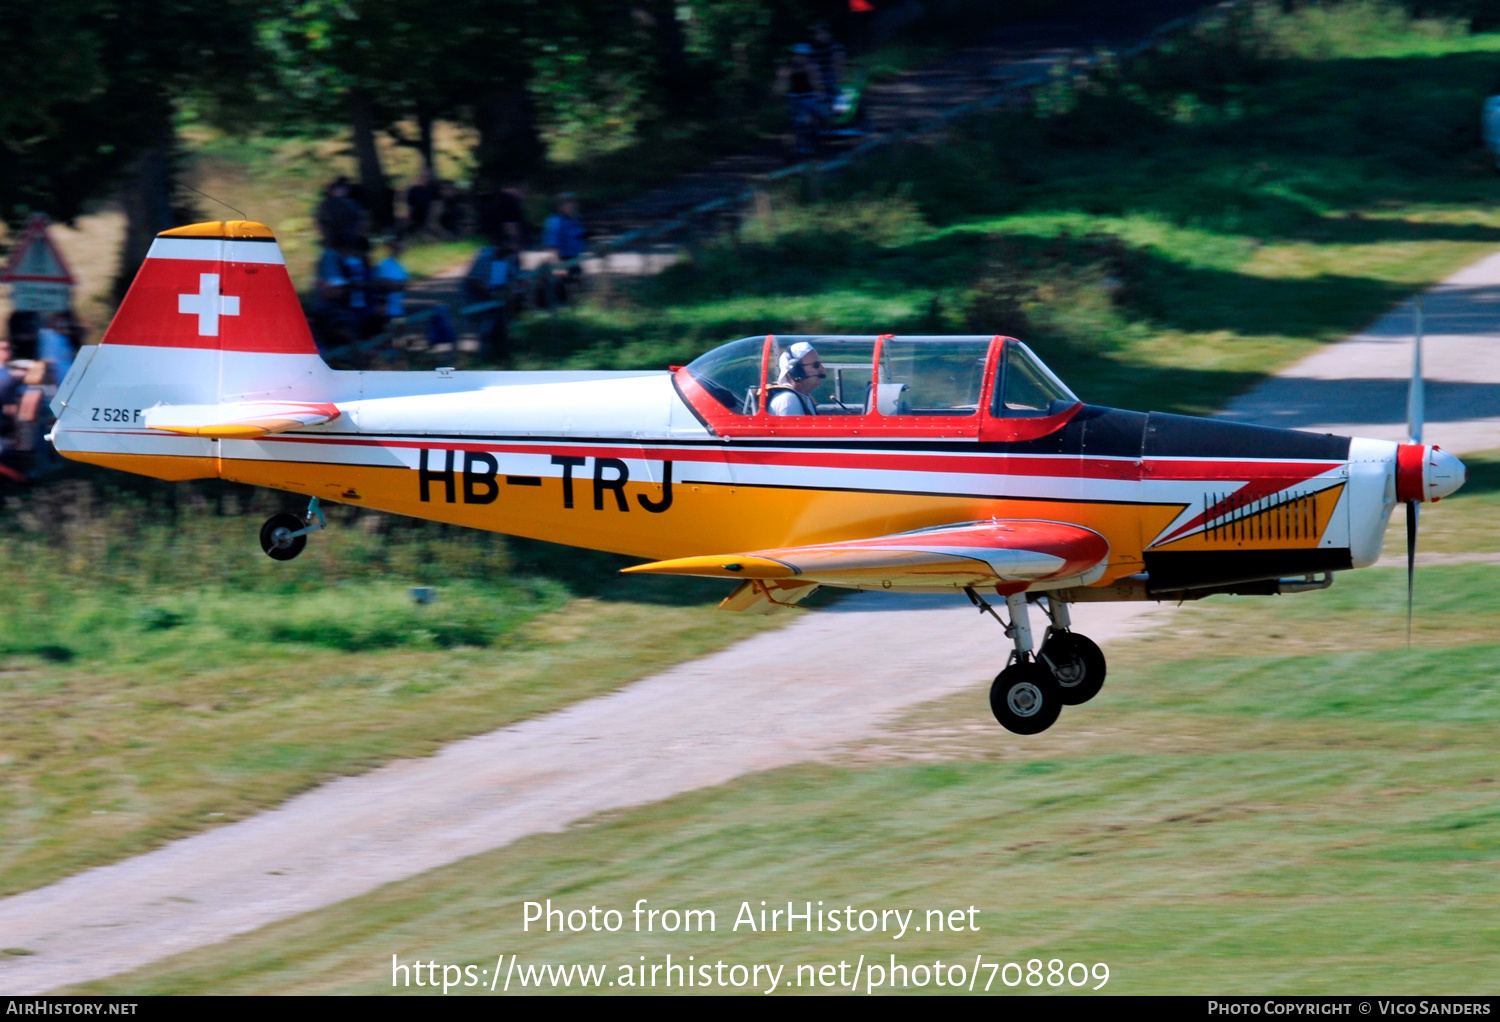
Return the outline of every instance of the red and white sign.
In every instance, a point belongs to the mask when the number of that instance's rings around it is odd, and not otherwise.
[[[48,234],[48,217],[39,213],[32,215],[0,278],[13,286],[12,304],[19,311],[62,311],[69,308],[74,278],[61,251]]]

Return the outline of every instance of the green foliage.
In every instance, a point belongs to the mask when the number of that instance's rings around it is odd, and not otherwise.
[[[1500,242],[1493,171],[1479,147],[1478,110],[1500,73],[1500,36],[1468,35],[1459,21],[1413,20],[1398,7],[1361,2],[1281,11],[1273,5],[1239,6],[1161,49],[1082,79],[1058,77],[1032,106],[973,117],[943,135],[891,146],[819,185],[797,184],[767,198],[738,233],[700,245],[687,262],[651,281],[611,286],[587,306],[529,320],[517,331],[522,364],[633,367],[681,363],[726,339],[763,332],[995,331],[1023,336],[1088,400],[1201,413],[1317,342],[1334,340],[1362,327],[1386,306]]]
[[[252,25],[260,6],[251,0],[63,0],[45,4],[8,4],[0,19],[0,51],[7,55],[0,69],[0,205],[0,217],[15,226],[30,210],[42,210],[63,221],[77,215],[87,201],[105,192],[137,153],[156,145],[170,125],[172,99],[186,91],[220,95],[244,89],[260,74],[254,51]]]
[[[267,491],[220,483],[158,485],[142,482],[136,489],[93,474],[5,498],[5,518],[0,530],[0,556],[6,559],[6,574],[27,589],[95,587],[130,593],[190,590],[207,584],[245,593],[296,593],[338,584],[380,581],[419,584],[465,580],[482,583],[505,577],[510,567],[505,540],[494,534],[334,505],[326,510],[331,524],[292,562],[273,562],[258,549],[258,531],[264,518],[297,500]]]
[[[535,580],[498,580],[488,585],[460,582],[440,587],[435,603],[417,604],[404,586],[383,582],[349,584],[293,595],[270,592],[249,593],[205,586],[177,595],[66,585],[9,596],[1,603],[8,627],[0,639],[0,657],[33,655],[60,662],[154,663],[229,666],[292,644],[352,653],[401,647],[422,650],[494,646],[537,613],[560,606],[568,594],[559,585]]]
[[[562,166],[619,152],[627,171],[612,178],[635,189],[742,142],[783,117],[770,93],[789,44],[807,38],[810,24],[830,17],[843,30],[841,7],[816,0],[641,0],[626,5],[604,0],[460,0],[436,5],[410,0],[232,0],[210,5],[203,0],[59,0],[19,6],[0,18],[0,48],[19,57],[0,68],[0,153],[0,215],[14,224],[33,208],[66,220],[117,185],[122,170],[143,153],[170,151],[164,141],[176,110],[182,123],[208,123],[233,134],[325,133],[337,125],[352,125],[365,186],[376,187],[381,171],[372,140],[382,127],[403,144],[422,148],[431,142],[421,131],[443,118],[479,132],[478,169],[483,176],[533,171],[538,136]],[[975,0],[945,0],[930,7],[892,58],[873,55],[875,69],[889,72],[972,36],[975,27],[1035,15],[1059,0],[997,6]],[[408,137],[414,119],[420,137]]]
[[[1387,0],[1346,0],[1338,4],[1314,3],[1301,5],[1288,16],[1263,1],[1253,7],[1253,20],[1268,52],[1281,57],[1324,59],[1340,57],[1365,57],[1384,54],[1405,55],[1424,48],[1447,49],[1470,32],[1469,18],[1433,9],[1442,5],[1419,5],[1398,3]]]
[[[236,657],[259,644],[302,643],[349,651],[404,646],[423,648],[492,645],[524,620],[564,600],[567,591],[555,581],[512,578],[507,543],[497,535],[340,507],[329,508],[330,525],[292,562],[275,562],[260,553],[258,524],[281,505],[281,497],[243,487],[209,484],[119,489],[88,477],[6,497],[4,528],[0,533],[0,567],[10,583],[0,600],[7,627],[0,637],[0,655],[35,654],[55,659],[177,656],[190,649],[221,649]],[[406,589],[415,585],[438,586],[439,602],[429,607],[415,604]]]

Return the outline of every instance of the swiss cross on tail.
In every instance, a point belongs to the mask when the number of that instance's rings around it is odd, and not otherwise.
[[[178,294],[178,313],[194,315],[198,317],[197,331],[200,336],[219,337],[219,316],[237,316],[240,312],[240,297],[220,295],[220,275],[215,273],[200,273],[199,279],[200,284],[198,294]]]

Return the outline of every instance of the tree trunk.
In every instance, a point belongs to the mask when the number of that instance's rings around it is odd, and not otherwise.
[[[650,10],[659,70],[659,79],[667,108],[673,112],[681,112],[690,105],[693,91],[685,50],[685,35],[678,17],[676,0],[655,0]]]
[[[191,214],[190,209],[180,208],[175,201],[177,150],[175,132],[165,114],[153,135],[153,141],[131,164],[119,196],[127,218],[127,225],[119,273],[114,284],[115,298],[121,299],[133,280],[157,234],[177,226]]]
[[[392,197],[384,174],[375,137],[375,118],[373,104],[367,90],[356,88],[349,92],[347,100],[358,167],[358,173],[362,203],[370,213],[374,226],[379,229],[388,229],[393,223]]]
[[[476,111],[476,125],[480,135],[478,151],[479,177],[496,187],[513,180],[522,179],[536,168],[542,156],[542,147],[537,131],[529,92],[523,84],[494,92]]]
[[[420,155],[423,167],[427,172],[431,180],[435,181],[437,176],[434,159],[434,117],[430,110],[419,106],[417,112],[418,138],[418,151]]]

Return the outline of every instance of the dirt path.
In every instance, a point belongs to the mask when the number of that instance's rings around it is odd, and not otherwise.
[[[0,901],[0,948],[26,948],[30,955],[0,955],[0,993],[34,993],[123,971],[363,893],[384,884],[605,811],[642,804],[760,770],[800,762],[877,732],[883,723],[920,703],[963,689],[981,693],[1005,656],[1007,644],[997,623],[979,616],[964,598],[860,594],[825,612],[806,614],[783,629],[559,712],[449,746],[431,758],[398,762],[359,777],[340,779],[256,817],[172,843],[162,849]],[[1075,626],[1103,642],[1133,633],[1164,608],[1140,604],[1080,606]],[[997,741],[1017,740],[997,730]]]
[[[1370,328],[1338,344],[1328,346],[1265,382],[1230,404],[1224,416],[1278,426],[1394,440],[1406,440],[1407,395],[1412,366],[1413,305],[1407,303],[1377,320]],[[1427,413],[1423,441],[1460,453],[1500,448],[1500,256],[1499,252],[1457,272],[1424,294],[1424,371]]]

